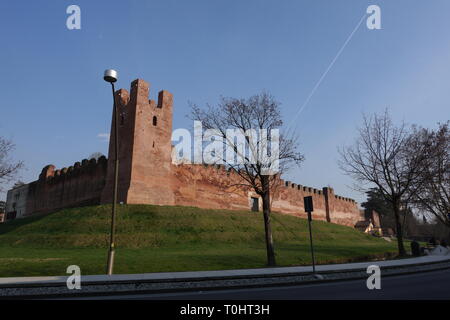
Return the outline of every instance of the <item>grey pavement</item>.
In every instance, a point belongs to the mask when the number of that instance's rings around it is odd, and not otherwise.
[[[394,300],[399,299],[403,300],[414,299],[427,300],[425,299],[439,300],[441,299],[450,300],[450,270],[442,270],[415,274],[386,277],[381,276],[381,289],[377,290],[369,290],[366,285],[366,279],[290,286],[284,286],[264,288],[249,288],[225,290],[220,290],[151,294],[124,295],[108,297],[87,297],[84,299],[113,299],[166,300],[288,300],[369,300]]]
[[[231,270],[203,271],[181,272],[169,272],[134,274],[98,275],[82,275],[80,280],[84,283],[107,282],[152,281],[198,279],[236,277],[269,276],[283,275],[292,273],[299,274],[303,273],[307,274],[312,272],[312,266],[299,266],[297,267],[285,267]],[[420,264],[424,264],[444,262],[450,260],[450,254],[445,255],[435,255],[404,259],[379,261],[356,263],[340,264],[320,265],[316,266],[317,272],[339,272],[365,269],[370,265],[376,265],[380,267],[393,267],[410,266]],[[59,284],[64,284],[69,276],[47,276],[45,277],[18,277],[0,278],[0,287],[4,287],[10,285],[20,285]]]

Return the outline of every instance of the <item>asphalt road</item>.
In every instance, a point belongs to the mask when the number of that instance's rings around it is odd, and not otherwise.
[[[358,299],[450,299],[450,269],[445,270],[398,276],[381,277],[381,290],[370,290],[366,287],[366,279],[307,285],[286,286],[265,288],[240,289],[226,290],[156,294],[127,295],[110,297],[95,297],[99,299],[134,299],[157,300],[259,300],[269,299],[272,300],[315,299],[349,299],[353,300]]]

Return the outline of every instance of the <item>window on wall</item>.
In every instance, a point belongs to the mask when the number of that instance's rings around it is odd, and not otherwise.
[[[157,124],[157,118],[155,115],[153,118],[153,126],[156,126]]]
[[[259,210],[259,199],[255,197],[252,197],[251,200],[251,210],[255,212],[258,212]]]

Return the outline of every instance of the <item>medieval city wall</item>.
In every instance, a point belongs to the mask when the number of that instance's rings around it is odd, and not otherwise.
[[[250,210],[250,196],[257,196],[247,187],[243,187],[239,177],[237,173],[231,170],[226,170],[223,166],[205,165],[190,165],[185,164],[181,165],[172,165],[172,171],[173,175],[172,186],[175,198],[175,205],[192,206],[203,208],[238,210]]]
[[[304,210],[304,202],[303,198],[307,196],[312,196],[314,210],[312,214],[314,220],[321,220],[343,225],[354,226],[357,221],[364,220],[358,208],[358,204],[352,199],[340,196],[334,194],[334,190],[330,187],[324,187],[322,190],[297,184],[280,179],[279,185],[275,187],[272,205],[272,210],[278,212],[285,213],[301,217],[306,219],[306,214]]]
[[[203,165],[181,164],[172,166],[173,179],[172,184],[176,205],[193,206],[204,208],[238,210],[250,210],[252,198],[260,198],[249,186],[243,186],[244,181],[234,170],[228,170],[222,165]],[[303,197],[312,195],[314,207],[313,216],[315,220],[321,220],[353,227],[357,221],[364,220],[354,200],[335,195],[332,188],[326,187],[321,190],[293,183],[280,179],[274,185],[272,192],[272,211],[305,218]],[[263,210],[261,198],[259,202],[259,211]]]
[[[38,180],[29,184],[27,199],[27,215],[34,213],[44,213],[63,208],[97,204],[100,203],[100,197],[105,184],[107,161],[106,157],[100,157],[98,160],[94,159],[88,160],[86,159],[81,162],[77,162],[72,166],[55,171],[55,166],[49,165],[43,168]]]
[[[312,196],[314,209],[313,213],[313,218],[316,220],[320,220],[327,221],[326,201],[321,190],[293,183],[289,181],[280,180],[280,183],[275,187],[272,205],[272,210],[297,216],[306,218],[306,214],[304,210],[304,202],[303,198],[307,196]]]
[[[183,164],[179,165],[171,165],[170,176],[165,187],[163,193],[170,189],[172,201],[160,204],[171,205],[190,206],[213,209],[244,210],[250,210],[252,205],[252,198],[259,198],[259,210],[262,211],[262,201],[252,188],[244,185],[241,177],[233,170],[228,170],[224,166],[210,165]],[[104,156],[97,161],[93,159],[75,163],[74,166],[57,170],[51,165],[45,167],[37,180],[28,185],[27,214],[49,212],[63,208],[99,204],[102,194],[112,193],[112,189],[105,186],[107,167],[107,161]],[[364,220],[354,200],[334,195],[333,189],[326,187],[321,190],[293,183],[279,179],[272,189],[272,211],[305,218],[303,199],[306,196],[312,196],[314,206],[313,219],[321,220],[353,227],[357,221]],[[140,203],[155,204],[152,198],[145,201],[129,201],[124,203]]]
[[[258,198],[259,211],[262,211],[262,201],[252,188],[245,186],[239,174],[222,166],[172,163],[172,146],[171,142],[173,107],[173,95],[164,89],[158,93],[157,100],[150,99],[150,84],[141,79],[136,79],[131,84],[130,90],[120,89],[114,93],[118,113],[119,150],[118,201],[130,204],[176,205],[215,209],[250,210]],[[93,159],[75,163],[73,166],[57,170],[51,165],[45,167],[37,180],[28,185],[26,204],[26,214],[48,212],[63,208],[104,203],[111,203],[114,178],[114,161],[109,161],[103,156],[97,161]],[[304,196],[312,196],[314,207],[313,216],[315,220],[321,220],[353,227],[359,220],[364,220],[354,200],[335,195],[333,189],[329,187],[317,189],[278,179],[271,191],[272,211],[306,218],[303,202]],[[115,159],[115,128],[112,120],[108,158]]]

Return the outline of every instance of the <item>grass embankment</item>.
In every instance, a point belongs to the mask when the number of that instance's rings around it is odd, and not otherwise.
[[[227,269],[264,267],[266,260],[263,219],[261,213],[218,210],[208,210],[189,207],[156,206],[146,205],[121,205],[118,210],[117,224],[115,273],[139,273],[173,271]],[[93,206],[63,210],[44,216],[37,216],[13,221],[0,225],[0,277],[15,276],[64,275],[67,267],[72,264],[79,265],[83,274],[104,274],[109,237],[110,217],[110,206]],[[395,244],[362,233],[348,227],[317,221],[313,221],[313,228],[316,258],[319,263],[335,263],[365,260],[397,251]],[[273,214],[272,225],[278,266],[310,265],[309,237],[306,220],[279,214]]]

